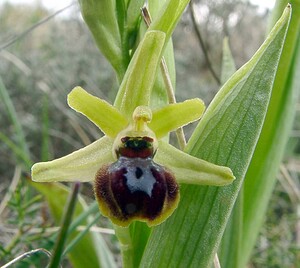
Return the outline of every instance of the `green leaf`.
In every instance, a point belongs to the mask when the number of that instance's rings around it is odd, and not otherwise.
[[[228,221],[219,249],[218,255],[221,263],[221,267],[230,267],[236,262],[239,255],[240,244],[242,239],[241,235],[242,227],[242,200],[243,194],[241,190],[235,205],[235,207]],[[223,57],[222,62],[221,83],[224,84],[236,70],[235,64],[229,46],[228,38],[224,38],[223,45]]]
[[[94,96],[90,94],[80,87],[75,87],[68,96],[68,103],[71,108],[80,113],[84,115],[91,121],[96,125],[107,135],[112,138],[116,137],[119,132],[125,128],[128,124],[127,120],[118,110],[118,109],[107,102]]]
[[[245,179],[244,191],[243,220],[243,226],[241,252],[241,262],[237,267],[241,267],[245,266],[249,259],[257,237],[264,220],[269,201],[274,188],[279,168],[290,133],[296,109],[296,103],[299,98],[300,86],[299,74],[300,68],[300,1],[290,1],[293,11],[289,29],[287,34],[286,41],[280,60],[266,119],[261,134]],[[283,1],[277,1],[279,8]],[[279,13],[276,7],[275,13]]]
[[[267,39],[258,51],[248,63],[234,74],[231,78],[222,88],[208,108],[188,144],[186,150],[193,155],[219,165],[229,166],[237,178],[232,184],[225,187],[203,186],[191,186],[185,185],[181,187],[181,201],[176,211],[168,220],[152,231],[140,267],[210,267],[220,241],[232,208],[236,199],[260,133],[265,116],[279,59],[290,17],[290,9],[287,9],[284,14]]]
[[[72,264],[72,267],[76,268],[89,267],[101,267],[105,268],[109,267],[113,268],[116,267],[113,257],[103,238],[99,234],[95,233],[87,233],[73,248],[68,255]],[[59,224],[61,220],[66,202],[69,194],[69,189],[61,184],[57,183],[52,183],[46,184],[30,182],[31,185],[41,193],[46,199],[52,214],[56,223]],[[79,198],[79,202],[75,210],[74,217],[79,217],[87,209],[87,205],[85,203],[83,199]],[[69,235],[70,240],[74,239],[78,233],[76,230]],[[88,224],[88,219],[84,224]]]
[[[115,70],[120,81],[121,81],[127,67],[128,63],[128,58],[124,54],[122,45],[122,41],[121,32],[124,29],[119,29],[118,20],[116,14],[116,1],[106,0],[97,1],[91,0],[79,0],[82,15],[91,32],[92,33],[97,45],[102,53],[108,60],[111,64]]]

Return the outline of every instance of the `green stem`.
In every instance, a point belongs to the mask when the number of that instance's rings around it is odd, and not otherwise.
[[[62,224],[61,225],[61,229],[58,236],[52,257],[48,266],[48,268],[55,268],[59,267],[60,262],[63,251],[64,244],[67,238],[68,231],[71,221],[75,208],[78,194],[80,186],[80,183],[76,183],[73,188],[72,192],[69,198],[63,218]]]
[[[123,263],[123,268],[132,268],[133,266],[133,248],[132,241],[130,233],[130,229],[127,227],[121,227],[116,225],[114,226],[115,232],[115,233],[120,243],[121,250]]]

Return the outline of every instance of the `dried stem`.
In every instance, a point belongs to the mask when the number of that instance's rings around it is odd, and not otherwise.
[[[19,261],[25,258],[29,257],[34,254],[41,252],[45,254],[49,257],[51,257],[51,253],[45,249],[43,248],[37,248],[39,249],[32,250],[24,253],[14,259],[8,263],[0,267],[2,268],[6,268],[12,265],[17,263]]]
[[[75,2],[72,2],[71,4],[59,10],[43,19],[38,22],[13,38],[7,42],[1,45],[0,46],[0,50],[1,52],[4,48],[5,49],[17,41],[28,35],[28,34],[41,25],[45,23],[56,16],[61,13],[75,4]]]
[[[191,16],[194,29],[197,37],[199,41],[200,46],[204,54],[204,57],[208,68],[216,82],[220,85],[220,80],[213,68],[212,65],[211,60],[210,62],[209,56],[200,31],[197,25],[195,14],[193,1],[191,1],[189,5],[189,9]]]

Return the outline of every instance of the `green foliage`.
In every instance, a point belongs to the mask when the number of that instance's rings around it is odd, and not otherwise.
[[[231,185],[224,187],[209,187],[181,186],[181,200],[178,208],[170,220],[153,230],[141,263],[141,267],[164,267],[178,265],[186,267],[209,267],[212,262],[232,208],[241,186],[261,129],[269,100],[276,69],[281,51],[285,38],[286,31],[289,22],[290,10],[287,10],[283,17],[262,46],[249,62],[235,73],[225,84],[213,100],[192,136],[186,148],[187,152],[217,164],[231,167],[237,179]]]

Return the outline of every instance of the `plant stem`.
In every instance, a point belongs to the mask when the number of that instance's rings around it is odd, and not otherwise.
[[[24,31],[12,38],[7,42],[0,46],[0,51],[4,50],[5,49],[19,40],[25,37],[34,30],[38,27],[42,25],[50,20],[67,9],[76,4],[73,1],[72,3],[65,7],[46,17],[42,19],[38,22],[28,28]]]
[[[120,243],[121,250],[123,263],[123,268],[132,268],[133,266],[133,250],[132,241],[131,239],[129,227],[121,227],[116,225],[114,226],[115,232],[115,233]]]
[[[61,226],[61,229],[58,236],[52,257],[48,266],[48,268],[55,268],[59,267],[60,262],[63,251],[64,244],[67,238],[68,231],[71,221],[75,208],[78,194],[80,186],[80,183],[75,183],[71,194],[68,201]]]

